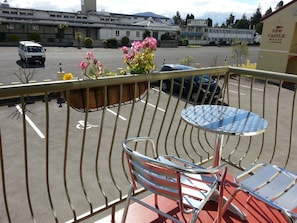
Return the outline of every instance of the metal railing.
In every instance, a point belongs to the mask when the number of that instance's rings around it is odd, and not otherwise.
[[[110,214],[110,221],[114,223],[114,214],[126,197],[129,181],[121,144],[124,138],[139,136],[149,136],[155,140],[158,154],[172,154],[202,165],[207,164],[212,158],[215,137],[213,133],[203,131],[186,124],[179,115],[182,109],[193,104],[213,103],[232,106],[252,111],[264,117],[268,122],[268,127],[264,134],[251,137],[226,136],[223,147],[223,160],[236,169],[243,169],[254,162],[265,162],[274,163],[296,171],[297,142],[296,107],[296,88],[289,89],[283,86],[294,86],[297,82],[297,76],[279,73],[229,67],[217,67],[186,71],[166,72],[158,74],[141,75],[85,81],[63,81],[0,87],[0,99],[2,104],[1,111],[0,166],[1,170],[0,203],[0,222],[76,222],[93,219],[98,219]],[[175,89],[172,83],[166,93],[160,90],[168,78],[181,78],[180,86],[185,86],[189,80],[183,77],[207,74],[216,81],[214,89],[211,82],[196,89],[189,87]],[[77,110],[70,107],[67,102],[77,89],[84,95],[86,108]],[[89,97],[98,88],[103,99],[103,105],[97,109],[89,109],[91,103]],[[109,88],[112,84],[121,90],[117,94],[119,105],[109,105]],[[125,86],[132,82],[129,92],[137,98],[124,103],[124,97],[127,93]],[[143,82],[147,83],[148,90],[140,96],[140,86]],[[199,98],[194,96],[207,91],[211,92]],[[217,88],[221,88],[220,98],[216,96]],[[195,80],[190,78],[191,83]]]

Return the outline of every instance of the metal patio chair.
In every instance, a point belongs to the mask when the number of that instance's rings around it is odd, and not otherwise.
[[[126,155],[131,177],[131,184],[129,188],[127,202],[123,214],[122,223],[126,221],[127,214],[131,199],[132,200],[157,213],[170,220],[180,223],[184,222],[162,211],[158,207],[158,196],[163,196],[172,200],[176,201],[182,215],[192,213],[193,215],[191,222],[195,223],[200,211],[211,197],[214,196],[218,199],[218,207],[217,218],[219,223],[221,220],[223,193],[223,182],[225,178],[227,168],[225,164],[214,168],[206,169],[192,163],[170,155],[162,156],[157,157],[155,147],[153,140],[147,137],[129,138],[123,142],[123,148]],[[143,187],[154,194],[155,198],[155,206],[150,205],[139,199],[134,195],[134,191]],[[151,147],[152,158],[137,151],[135,151],[143,148],[147,153]]]
[[[237,193],[241,191],[244,191],[251,195],[248,199],[247,202],[253,197],[255,197],[261,201],[262,201],[274,208],[275,208],[282,212],[287,218],[289,222],[297,222],[297,174],[292,172],[288,170],[275,165],[260,163],[262,164],[256,164],[248,168],[233,178],[238,187],[234,192],[223,208],[223,213],[227,210],[228,206],[232,201]]]

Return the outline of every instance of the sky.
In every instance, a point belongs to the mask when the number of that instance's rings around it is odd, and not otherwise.
[[[213,24],[225,22],[231,13],[235,16],[235,19],[241,19],[244,13],[249,19],[253,13],[255,13],[257,8],[260,7],[263,15],[270,6],[273,11],[280,0],[185,0],[184,5],[182,0],[151,0],[147,1],[133,0],[97,0],[97,11],[103,10],[107,12],[115,13],[132,14],[143,12],[151,12],[171,18],[175,15],[177,11],[180,13],[182,18],[185,19],[187,14],[193,14],[196,19],[205,19],[210,18],[213,20]],[[73,12],[79,11],[81,8],[81,0],[7,0],[11,7],[27,8],[45,10]],[[283,0],[284,4],[290,3],[290,0]],[[2,2],[6,0],[1,0]]]

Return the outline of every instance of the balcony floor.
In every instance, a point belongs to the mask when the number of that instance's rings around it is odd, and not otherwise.
[[[233,201],[234,204],[247,215],[247,221],[243,221],[237,216],[229,211],[224,214],[222,223],[233,223],[248,222],[252,223],[256,222],[267,223],[286,223],[287,221],[285,217],[277,210],[271,208],[264,203],[254,198],[250,199],[249,203],[246,202],[248,197],[249,196],[245,193],[242,192],[237,194],[236,198]],[[164,219],[163,217],[159,217],[158,214],[134,202],[129,208],[126,222],[128,223],[132,222],[151,223],[172,223],[172,221]],[[217,203],[213,201],[209,201],[204,208],[199,214],[197,222],[205,223],[212,222],[216,216]],[[182,216],[175,202],[163,197],[159,196],[159,208],[164,211],[171,215],[177,215],[180,220],[184,221]],[[232,177],[230,174],[227,178],[225,189],[225,195],[227,199],[234,190],[235,186],[232,182]],[[155,196],[151,195],[143,199],[143,200],[150,204],[154,204],[154,197]],[[116,213],[115,221],[116,223],[121,222],[121,218],[123,210],[121,210]],[[97,223],[110,222],[110,216],[107,217],[96,222]],[[188,222],[192,215],[184,214],[185,218]]]

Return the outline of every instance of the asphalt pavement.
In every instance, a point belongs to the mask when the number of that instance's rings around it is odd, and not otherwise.
[[[84,48],[79,49],[72,47],[46,47],[46,60],[44,68],[38,65],[30,65],[30,68],[24,69],[24,65],[20,60],[18,54],[17,47],[0,47],[0,64],[1,70],[0,79],[0,83],[7,85],[19,81],[18,75],[23,75],[35,74],[30,80],[39,81],[57,80],[57,73],[60,69],[60,62],[63,71],[68,72],[72,72],[75,76],[82,77],[79,64],[88,51],[93,51],[97,59],[101,61],[103,65],[111,70],[115,71],[119,68],[125,68],[122,58],[123,55],[120,49],[94,48],[90,49]],[[155,60],[156,70],[158,71],[164,62],[169,63],[178,63],[182,59],[189,56],[194,59],[194,64],[198,63],[203,67],[210,67],[223,65],[225,61],[231,65],[235,63],[235,59],[232,56],[232,47],[226,47],[207,46],[203,47],[189,47],[167,48],[158,48],[155,54]],[[247,59],[253,63],[257,62],[259,47],[255,46],[249,46],[249,54],[247,58],[242,58],[243,62]]]

